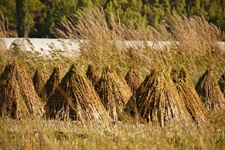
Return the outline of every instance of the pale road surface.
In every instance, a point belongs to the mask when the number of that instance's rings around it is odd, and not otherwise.
[[[65,55],[69,55],[70,53],[76,51],[78,54],[80,50],[80,45],[85,42],[83,40],[79,40],[61,39],[55,39],[35,38],[0,38],[0,46],[5,49],[12,51],[15,46],[17,46],[20,50],[27,51],[34,51],[38,53],[43,57],[47,57],[52,54],[50,53],[54,50],[57,50],[58,52],[65,53]],[[129,47],[136,48],[147,47],[159,50],[167,49],[174,45],[178,42],[162,41],[155,42],[151,41],[146,42],[140,41],[125,41],[123,42],[118,42],[122,47],[129,48]],[[218,44],[224,51],[225,49],[225,42],[218,42]]]

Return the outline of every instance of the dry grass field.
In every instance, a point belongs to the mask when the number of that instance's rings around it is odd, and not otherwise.
[[[1,149],[72,149],[135,149],[139,150],[148,149],[219,149],[225,149],[224,126],[224,111],[223,113],[223,118],[219,118],[222,116],[216,116],[218,120],[212,120],[218,123],[217,126],[201,127],[190,126],[188,127],[172,125],[165,128],[150,125],[123,123],[119,122],[108,126],[103,126],[83,125],[79,122],[73,121],[41,120],[23,120],[1,119],[0,122],[1,126],[0,131],[0,143]]]

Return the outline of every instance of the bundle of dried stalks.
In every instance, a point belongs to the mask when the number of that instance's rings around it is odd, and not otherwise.
[[[97,72],[96,68],[92,67],[94,66],[89,64],[88,66],[88,70],[87,70],[86,74],[88,78],[92,83],[94,87],[95,87],[97,83],[100,78],[97,74],[96,70]]]
[[[102,71],[102,75],[97,85],[96,86],[96,90],[98,93],[100,97],[103,104],[110,115],[113,119],[114,120],[122,119],[124,117],[122,116],[121,116],[124,107],[130,98],[132,94],[130,89],[126,83],[125,85],[123,81],[121,81],[121,80],[116,73],[111,70],[109,66],[108,66]]]
[[[134,69],[135,68],[130,68],[130,69],[127,73],[125,77],[125,79],[133,94],[136,95],[136,91],[139,87],[141,84],[141,79],[139,75]]]
[[[90,82],[86,77],[87,76],[82,76],[77,68],[73,65],[72,65],[70,69],[64,77],[61,82],[55,90],[54,94],[50,97],[46,105],[46,117],[49,118],[57,118],[65,120],[70,119],[75,120],[79,120],[83,122],[88,121],[95,123],[107,123],[111,120],[107,112],[101,102],[100,99],[94,89],[94,88]]]
[[[1,97],[0,106],[0,113],[1,117],[5,116],[17,119],[17,118],[20,119],[28,117],[35,118],[41,117],[43,115],[44,111],[42,107],[38,96],[35,91],[32,81],[32,80],[22,68],[15,62],[11,64],[6,66],[5,70],[4,71],[1,75],[0,82],[0,99]]]
[[[145,81],[143,82],[137,91],[137,106],[139,114],[140,119],[144,119],[145,121],[150,122],[157,125],[158,124],[163,127],[167,125],[168,124],[175,122],[182,122],[186,124],[192,122],[192,121],[191,117],[186,108],[184,102],[180,97],[174,84],[170,77],[170,75],[168,71],[162,70],[164,71],[159,71],[153,70],[150,75],[146,77]]]
[[[60,80],[60,72],[59,68],[55,67],[52,72],[52,74],[51,74],[49,79],[48,79],[41,92],[40,96],[42,99],[42,100],[47,102],[48,100],[52,95],[60,82],[61,78]]]
[[[38,95],[40,95],[43,88],[46,83],[47,79],[48,81],[48,77],[47,73],[45,73],[42,69],[38,68],[37,68],[33,78],[33,82],[35,90],[36,91]]]
[[[221,110],[225,108],[225,100],[222,92],[221,91],[217,81],[216,80],[212,71],[215,68],[211,67],[210,68],[206,70],[204,74],[200,77],[196,86],[196,89],[198,94],[203,102],[205,106],[208,111],[211,110]]]
[[[188,111],[192,117],[193,120],[198,124],[203,124],[207,123],[206,112],[201,100],[198,95],[196,91],[193,83],[189,77],[185,69],[183,68],[179,71],[173,68],[171,71],[171,76],[176,86],[178,92],[182,100],[183,100]]]
[[[219,81],[218,82],[219,85],[221,90],[224,95],[225,98],[225,72],[221,77]]]
[[[141,84],[141,80],[139,74],[134,70],[135,69],[131,67],[129,71],[127,73],[125,77],[125,79],[133,94],[133,95],[125,106],[125,111],[129,113],[132,117],[136,117],[137,113],[137,109],[136,105],[137,107],[136,100],[136,91],[139,87]]]
[[[123,82],[114,71],[111,70],[109,66],[107,66],[107,67],[103,69],[101,78],[100,78],[98,83],[96,86],[96,90],[98,93],[100,97],[102,102],[109,114],[113,119],[114,120],[123,119],[123,115],[122,115],[125,104],[127,103],[130,98],[132,94],[128,85]]]

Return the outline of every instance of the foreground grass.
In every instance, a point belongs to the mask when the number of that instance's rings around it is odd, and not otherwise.
[[[220,112],[222,113],[211,114],[212,118],[210,120],[212,124],[206,127],[186,126],[182,126],[172,125],[165,128],[161,128],[157,126],[125,123],[120,122],[105,126],[84,125],[79,122],[71,121],[43,120],[22,120],[0,119],[0,149],[73,149],[141,149],[139,150],[148,149],[225,149],[225,112]]]

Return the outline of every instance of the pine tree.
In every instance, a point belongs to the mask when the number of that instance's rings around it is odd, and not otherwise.
[[[16,18],[16,5],[15,0],[0,0],[0,11],[4,14],[5,18],[6,16],[9,22],[9,27],[13,27],[15,26]]]
[[[162,19],[165,15],[165,11],[163,9],[162,4],[159,3],[159,0],[156,0],[155,3],[152,8],[153,14],[153,25],[157,28],[159,24],[161,24],[162,23]]]
[[[93,6],[93,4],[91,0],[78,0],[78,7],[80,8],[84,8]]]
[[[28,1],[29,0],[16,0],[16,4],[17,18],[17,27],[18,37],[24,37],[28,36],[29,31],[30,29],[29,16]]]
[[[113,26],[112,22],[112,19],[116,20],[114,19],[116,19],[116,15],[114,15],[113,5],[112,1],[108,1],[110,2],[106,4],[105,15],[106,20],[108,25],[111,30]]]
[[[73,14],[77,11],[78,7],[78,1],[76,0],[54,0],[50,1],[45,1],[45,5],[48,7],[45,10],[44,14],[37,25],[37,28],[41,37],[54,37],[54,29],[56,28],[60,28],[60,26],[63,21],[66,17],[68,15]]]
[[[130,8],[136,11],[141,12],[142,10],[143,5],[142,0],[129,0],[129,8]]]
[[[175,9],[178,14],[186,15],[186,4],[185,0],[176,0],[175,3],[176,1],[176,5]]]
[[[166,14],[171,14],[171,11],[170,0],[164,0],[165,6],[164,11],[165,9]]]
[[[217,2],[212,2],[209,8],[208,15],[209,13],[210,21],[215,22],[216,22],[217,18],[218,10],[219,9],[218,6]]]

